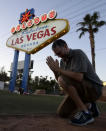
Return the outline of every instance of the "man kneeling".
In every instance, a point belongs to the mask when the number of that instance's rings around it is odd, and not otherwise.
[[[52,46],[52,49],[57,56],[61,58],[60,65],[59,64],[58,60],[55,60],[50,56],[47,57],[46,62],[47,64],[53,72],[59,85],[60,85],[73,101],[79,111],[78,112],[71,120],[70,118],[70,123],[76,125],[80,125],[80,126],[88,124],[93,122],[95,117],[99,116],[99,112],[97,107],[96,105],[96,101],[102,94],[102,86],[103,88],[102,82],[97,75],[94,70],[88,58],[84,52],[82,50],[78,49],[70,49],[65,41],[61,39],[55,40]]]

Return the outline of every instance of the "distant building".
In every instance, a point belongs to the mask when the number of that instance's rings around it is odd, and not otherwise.
[[[24,68],[24,61],[22,60],[23,61],[18,61],[17,72],[18,77],[17,80],[20,80],[18,81],[22,80]],[[31,59],[29,66],[29,75],[30,75],[34,72],[30,70],[33,69],[33,65],[34,61],[32,60]],[[9,73],[10,71],[10,75],[11,75],[13,63],[11,63],[10,69]]]

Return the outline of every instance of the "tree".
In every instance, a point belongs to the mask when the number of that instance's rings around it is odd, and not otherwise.
[[[30,90],[33,92],[35,92],[36,88],[37,90],[39,86],[39,77],[37,76],[36,75],[33,81],[32,79],[32,84],[30,84],[31,86],[30,85]]]
[[[54,87],[55,85],[55,89],[58,90],[59,88],[59,87],[56,81],[51,78],[49,79],[51,80],[48,80],[48,76],[43,77],[43,76],[38,77],[40,76],[35,76],[34,80],[33,81],[32,87],[30,88],[33,93],[36,89],[42,89],[46,90],[46,93],[52,93],[54,91]]]
[[[9,81],[9,77],[8,77],[6,72],[3,66],[0,70],[0,81],[7,82],[5,81]]]
[[[91,49],[92,63],[94,70],[96,70],[95,67],[95,46],[94,33],[97,33],[98,32],[100,27],[104,25],[106,25],[106,21],[98,21],[98,20],[100,17],[98,12],[94,12],[92,16],[89,14],[86,15],[83,19],[83,21],[78,23],[79,24],[76,24],[81,26],[78,30],[77,28],[77,32],[80,31],[81,31],[80,35],[79,36],[80,39],[83,35],[85,35],[86,32],[90,33],[89,34],[90,43]]]

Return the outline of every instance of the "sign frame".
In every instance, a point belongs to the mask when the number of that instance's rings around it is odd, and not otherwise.
[[[17,50],[26,52],[28,54],[33,54],[39,51],[43,48],[50,44],[51,43],[55,40],[59,38],[68,32],[70,29],[69,23],[67,19],[56,19],[52,20],[48,20],[46,23],[50,21],[52,21],[52,22],[56,20],[62,20],[66,22],[66,25],[64,29],[63,29],[58,33],[53,36],[51,36],[53,37],[48,39],[43,43],[42,43],[35,48],[30,51],[26,51],[22,49],[16,48],[18,47],[9,46],[7,43],[10,38],[14,36],[13,35],[10,37],[8,39],[6,43],[7,46],[11,48],[13,48]],[[39,23],[39,25],[35,25],[36,27],[40,25]],[[31,28],[32,28],[32,27],[31,26]],[[24,31],[25,31],[25,30],[24,29]],[[16,32],[16,34],[17,34],[17,33]],[[14,35],[15,35],[15,34],[14,33]]]

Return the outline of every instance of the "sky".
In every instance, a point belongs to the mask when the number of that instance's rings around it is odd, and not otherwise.
[[[4,65],[5,71],[9,74],[11,62],[13,62],[14,54],[14,49],[7,47],[6,44],[7,39],[11,36],[10,30],[14,25],[15,27],[19,24],[18,21],[20,18],[20,13],[24,12],[27,9],[35,8],[35,16],[39,16],[43,14],[48,12],[53,9],[57,12],[57,18],[61,18],[66,19],[69,21],[70,27],[70,31],[62,37],[61,38],[65,40],[68,44],[69,48],[76,49],[82,49],[87,55],[90,61],[91,61],[90,43],[89,38],[89,34],[85,34],[80,40],[79,37],[80,32],[76,32],[76,31],[79,27],[80,26],[76,25],[78,23],[82,21],[83,21],[83,17],[88,13],[92,15],[94,11],[96,11],[100,12],[100,20],[105,20],[106,22],[106,1],[104,0],[53,0],[25,0],[0,0],[0,70]],[[106,26],[104,26],[100,28],[98,33],[96,34],[95,35],[95,46],[96,60],[95,58],[96,64],[96,71],[101,80],[106,81],[106,59],[105,61],[106,55]],[[36,53],[31,55],[31,59],[34,60],[34,65],[32,71],[33,71],[32,76],[34,79],[34,76],[44,76],[52,77],[54,80],[54,76],[52,72],[46,64],[46,60],[47,56],[51,56],[55,59],[58,59],[58,57],[54,56],[54,54],[51,49],[52,43],[51,44]],[[25,53],[20,51],[19,56],[19,61],[24,60],[25,57]]]

